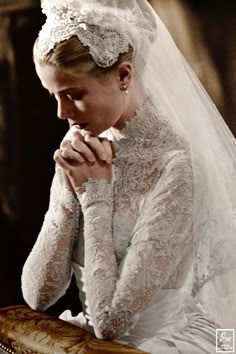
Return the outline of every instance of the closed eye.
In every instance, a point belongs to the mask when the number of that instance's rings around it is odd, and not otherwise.
[[[66,95],[69,100],[73,101],[77,101],[81,100],[84,96],[85,95],[85,91],[82,91],[82,92],[70,94],[69,93],[67,94]]]

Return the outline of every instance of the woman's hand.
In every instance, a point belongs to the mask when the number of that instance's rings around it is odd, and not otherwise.
[[[113,158],[115,155],[114,143],[105,138],[99,138],[91,135],[85,132],[81,131],[74,127],[72,127],[66,135],[61,144],[60,149],[62,153],[62,157],[69,160],[78,161],[80,164],[86,161],[90,162],[94,162],[98,159],[107,163],[111,163]]]
[[[111,180],[111,166],[112,160],[115,155],[115,151],[114,144],[110,141],[104,138],[100,138],[90,135],[85,132],[79,130],[75,127],[72,127],[66,135],[61,144],[60,149],[55,152],[54,159],[57,163],[63,169],[65,181],[69,189],[75,194],[74,189],[86,182],[89,178],[96,179],[104,179],[110,182]]]
[[[54,154],[54,159],[58,165],[62,168],[66,176],[66,180],[68,177],[67,183],[69,182],[73,189],[73,192],[84,183],[88,181],[89,177],[95,180],[105,179],[109,184],[111,182],[112,174],[112,164],[97,159],[93,162],[84,161],[83,163],[78,162],[73,160],[69,160],[64,158],[60,149],[58,149]]]

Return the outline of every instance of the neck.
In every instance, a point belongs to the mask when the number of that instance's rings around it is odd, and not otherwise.
[[[124,126],[126,122],[130,121],[130,120],[135,114],[136,110],[143,106],[144,101],[147,99],[147,95],[145,91],[141,85],[138,81],[139,80],[133,80],[132,85],[130,85],[128,94],[121,92],[124,96],[124,105],[125,109],[122,118],[117,125],[112,128],[113,129],[117,130],[121,130]]]

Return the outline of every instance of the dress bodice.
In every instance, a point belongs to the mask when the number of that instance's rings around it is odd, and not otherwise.
[[[112,182],[113,190],[113,218],[112,223],[113,235],[113,239],[117,261],[120,263],[124,257],[126,251],[130,244],[133,233],[138,217],[143,211],[145,200],[147,196],[155,186],[159,178],[166,166],[170,161],[183,155],[187,158],[189,164],[190,161],[188,146],[181,136],[175,132],[165,117],[160,116],[149,98],[148,98],[142,107],[137,110],[135,116],[127,123],[123,129],[119,131],[111,128],[105,135],[112,139],[117,149],[117,155],[113,162],[113,178]],[[81,215],[79,224],[80,226],[79,235],[74,252],[74,261],[82,265],[84,264],[83,244],[83,215]],[[168,181],[166,181],[166,188],[168,188]],[[183,271],[177,273],[182,275]]]
[[[160,208],[165,209],[168,204],[171,206],[172,191],[177,188],[178,177],[181,181],[180,169],[184,170],[190,182],[191,180],[191,169],[188,146],[182,138],[174,131],[165,118],[158,115],[149,98],[120,132],[111,129],[108,133],[112,138],[117,150],[117,154],[113,164],[113,176],[112,187],[113,191],[112,238],[116,258],[118,265],[118,273],[121,277],[129,248],[133,247],[133,241],[139,225],[139,220],[141,216],[144,224],[148,222],[149,226],[144,232],[149,233],[153,240],[157,237],[155,227],[155,219],[151,220],[153,209],[158,213]],[[184,281],[191,265],[191,220],[188,226],[189,234],[183,242],[179,259],[163,285],[163,289],[170,289],[169,295],[176,310],[170,312],[173,316],[180,312],[180,304],[176,305],[183,295],[179,296],[181,285]],[[176,238],[176,244],[179,236],[178,230],[182,236],[184,230],[176,217],[180,207],[186,208],[186,217],[191,219],[191,182],[188,194],[184,189],[181,195],[181,188],[176,196],[177,209],[171,208],[169,214],[162,221],[160,232],[160,239],[169,248],[168,253],[173,255],[176,250],[171,243],[167,245],[170,232],[172,239]],[[92,326],[90,312],[86,298],[86,287],[84,283],[84,226],[83,213],[80,217],[78,236],[76,240],[73,254],[74,270],[80,292],[80,298],[84,306],[85,315]],[[169,307],[169,300],[164,307],[163,294],[155,294],[156,301],[152,301],[150,308],[145,310],[149,313],[147,317],[153,325],[153,319],[150,315],[150,309],[162,302],[162,309]],[[145,252],[146,243],[143,241],[143,247],[138,248],[134,257],[137,262],[142,262],[138,252]],[[156,192],[159,188],[165,199],[160,205],[156,204]],[[170,228],[176,227],[176,234]],[[151,278],[153,270],[149,269]],[[176,220],[174,225],[169,224]],[[159,326],[162,321],[159,317]],[[166,177],[162,180],[163,173]],[[180,183],[185,183],[185,179]]]

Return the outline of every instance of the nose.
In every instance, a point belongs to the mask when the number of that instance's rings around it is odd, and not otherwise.
[[[72,119],[75,117],[75,108],[73,102],[68,99],[64,98],[58,98],[57,101],[57,114],[58,118],[64,120],[69,118]]]

